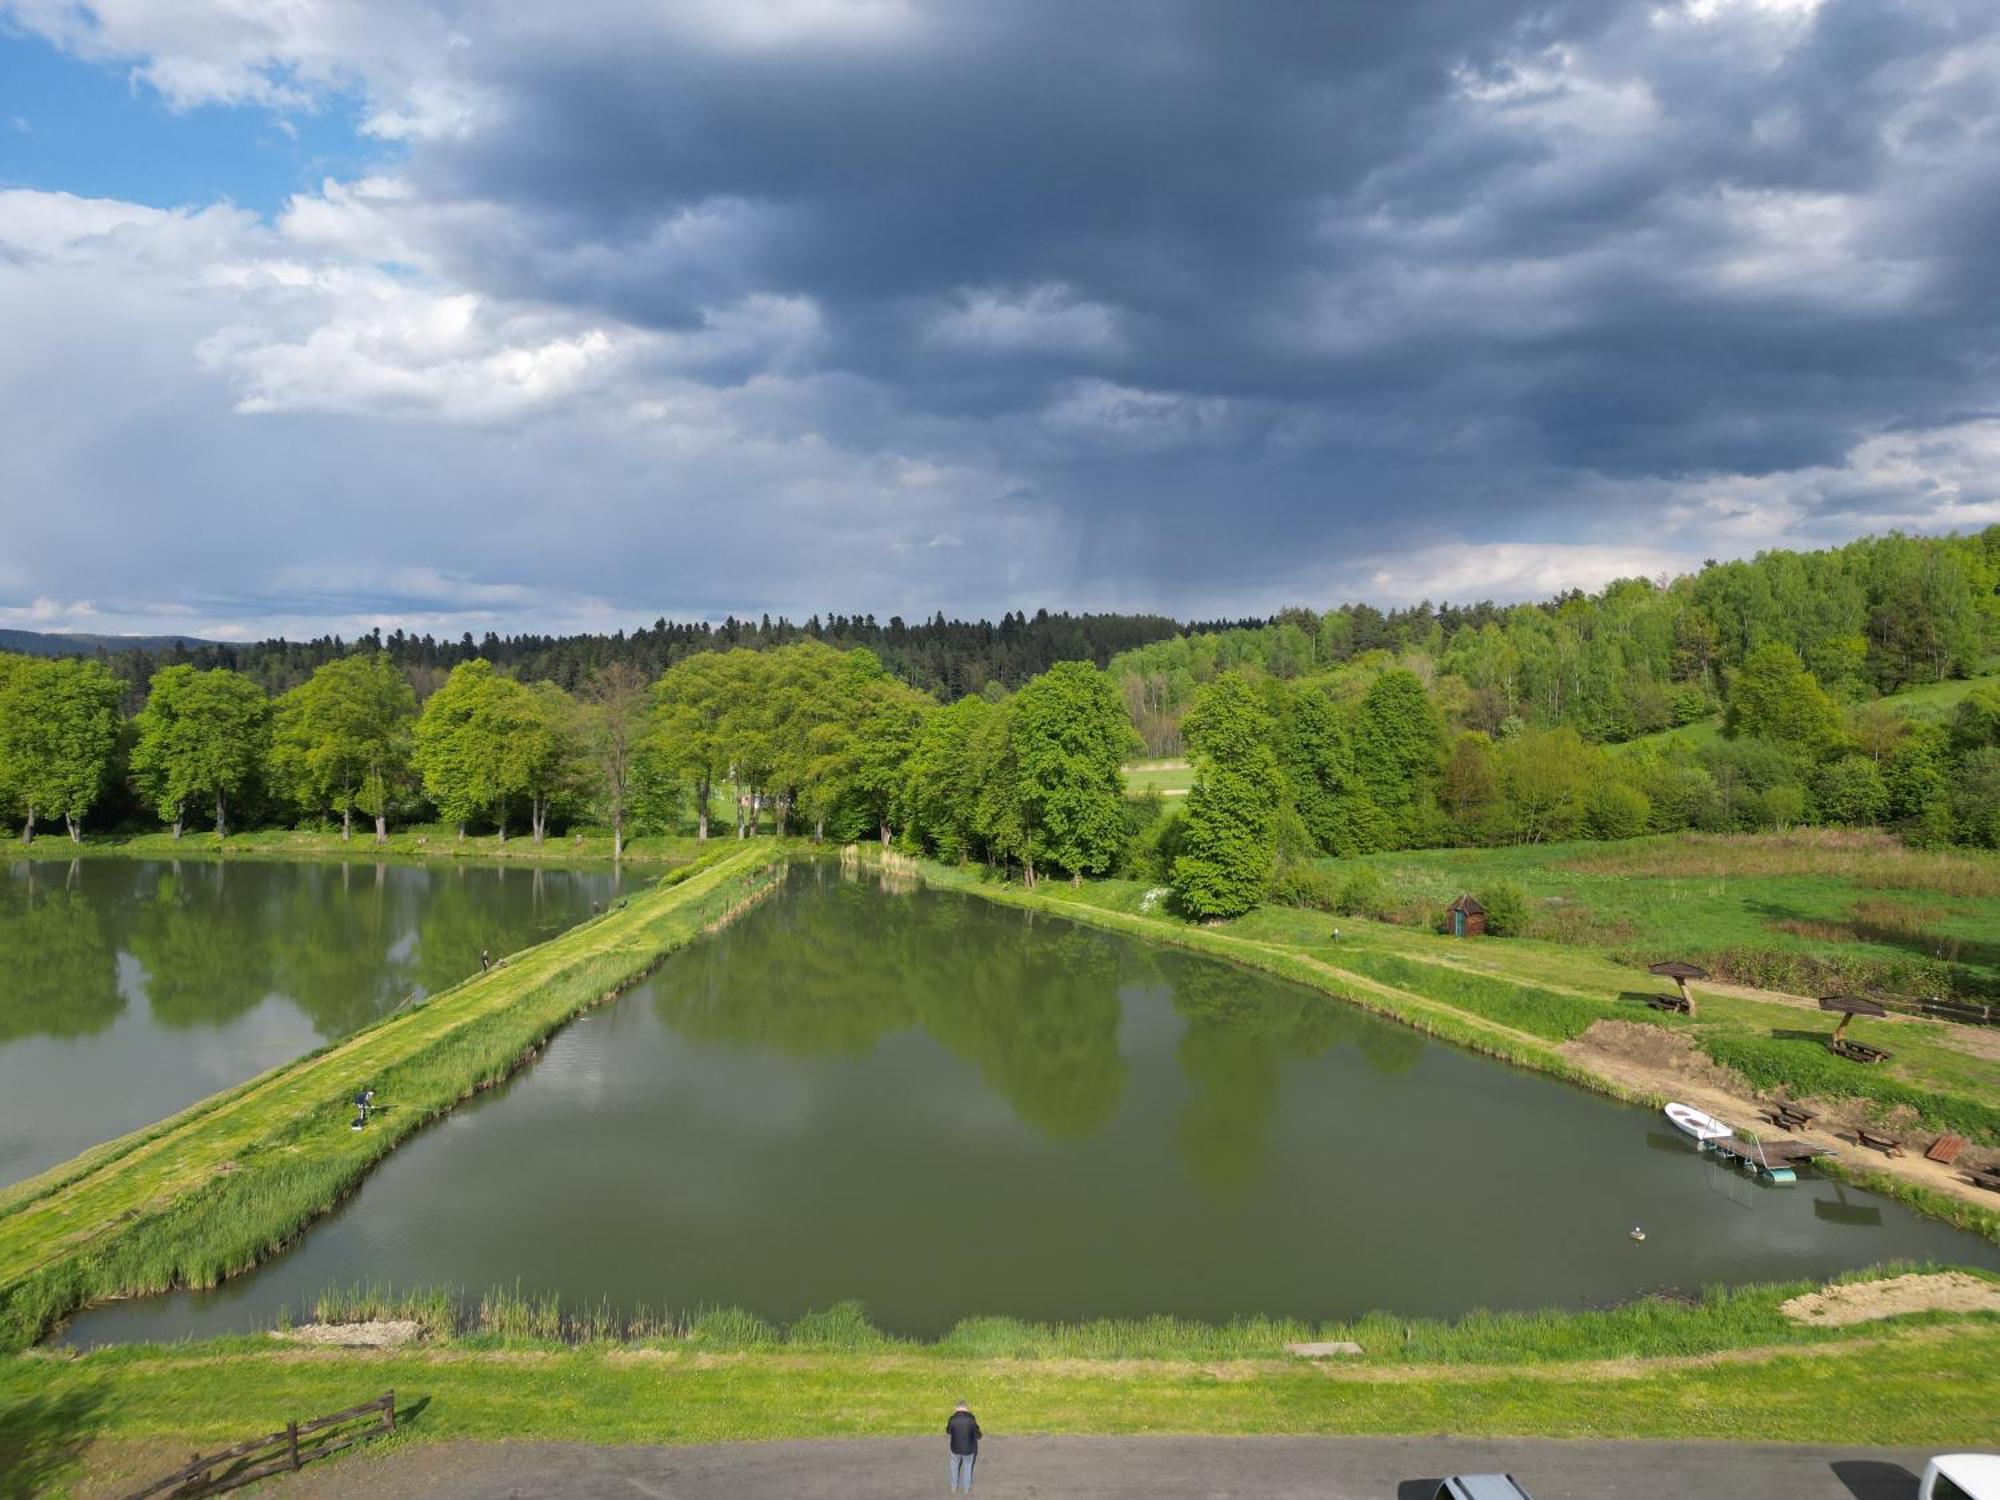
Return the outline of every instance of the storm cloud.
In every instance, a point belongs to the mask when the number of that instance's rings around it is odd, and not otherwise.
[[[1931,530],[1999,521],[2000,19],[1986,0],[1693,0],[1689,3],[946,3],[942,0],[719,0],[671,5],[302,4],[247,11],[142,0],[0,0],[0,15],[180,108],[296,115],[355,99],[378,162],[366,175],[320,182],[268,217],[230,206],[83,201],[45,183],[0,194],[0,520],[0,622],[246,633],[366,625],[610,625],[678,613],[990,611],[1042,603],[1207,614],[1366,598],[1518,596],[1892,526]]]

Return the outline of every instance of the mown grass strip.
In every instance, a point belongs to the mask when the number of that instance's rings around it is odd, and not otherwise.
[[[1746,1349],[1716,1358],[1447,1366],[1331,1367],[1298,1361],[1105,1362],[965,1357],[932,1353],[780,1353],[722,1356],[662,1347],[471,1351],[449,1348],[364,1354],[241,1345],[114,1350],[66,1360],[24,1355],[0,1361],[0,1400],[88,1410],[91,1435],[110,1438],[171,1437],[196,1444],[236,1436],[252,1412],[275,1417],[342,1406],[357,1391],[393,1387],[407,1407],[422,1402],[406,1441],[448,1438],[676,1443],[927,1433],[952,1400],[970,1395],[989,1431],[1009,1433],[1452,1433],[1519,1436],[1726,1439],[1979,1447],[2000,1440],[2000,1329],[1988,1324],[1885,1330],[1812,1348]]]
[[[724,919],[783,865],[782,848],[763,843],[727,854],[705,868],[680,870],[612,911],[308,1058],[297,1060],[41,1177],[0,1211],[0,1342],[18,1347],[88,1300],[188,1285],[205,1286],[254,1264],[340,1200],[396,1142],[467,1095],[500,1080],[574,1015],[639,980],[665,955]],[[348,1130],[354,1093],[374,1086],[382,1111],[365,1131]]]

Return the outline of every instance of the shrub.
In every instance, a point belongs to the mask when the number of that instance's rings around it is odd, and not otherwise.
[[[1391,897],[1385,881],[1378,870],[1371,866],[1361,865],[1353,869],[1340,884],[1333,909],[1342,914],[1379,918],[1387,912],[1391,903]]]
[[[1519,936],[1526,930],[1528,920],[1526,899],[1519,887],[1510,882],[1498,881],[1475,894],[1486,910],[1486,932],[1496,936]]]
[[[1329,912],[1345,910],[1338,903],[1342,887],[1331,872],[1311,863],[1282,859],[1274,869],[1269,892],[1270,899],[1278,904]]]

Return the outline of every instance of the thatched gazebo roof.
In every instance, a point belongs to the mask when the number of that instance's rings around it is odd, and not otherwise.
[[[1698,966],[1682,961],[1668,961],[1649,965],[1649,973],[1678,980],[1703,980],[1709,977],[1708,972]]]

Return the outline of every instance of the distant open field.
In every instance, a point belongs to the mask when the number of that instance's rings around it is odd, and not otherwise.
[[[1154,792],[1168,798],[1185,796],[1194,783],[1194,772],[1188,760],[1182,758],[1130,762],[1124,768],[1128,795],[1138,796]]]
[[[1880,700],[1912,720],[1934,722],[1948,718],[1964,698],[1977,688],[2000,682],[2000,675],[1987,675],[1914,687]],[[1666,748],[1677,743],[1698,750],[1721,741],[1722,721],[1720,715],[1640,737],[1610,747],[1616,754],[1641,747]]]
[[[1510,882],[1527,897],[1535,932],[1567,946],[1609,953],[1669,956],[1757,951],[1820,960],[1863,961],[1974,995],[2000,996],[2000,943],[1993,936],[2000,909],[2000,855],[1973,851],[1912,851],[1886,834],[1864,831],[1803,830],[1775,835],[1679,835],[1624,841],[1393,853],[1359,860],[1381,871],[1393,901],[1444,905],[1461,893]]]

